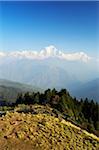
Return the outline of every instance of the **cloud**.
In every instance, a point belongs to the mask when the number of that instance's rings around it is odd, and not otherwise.
[[[6,56],[6,53],[2,52],[0,52],[0,58]]]
[[[48,58],[53,57],[66,60],[69,61],[79,61],[88,62],[91,58],[91,57],[87,55],[87,54],[83,52],[69,53],[62,52],[61,50],[56,49],[56,46],[55,48],[52,44],[51,46],[45,47],[43,50],[39,51],[26,51],[28,50],[22,51],[15,51],[6,53],[0,52],[0,57],[12,57],[22,59],[40,59],[40,60]]]
[[[70,54],[61,52],[60,50],[59,52],[59,56],[57,57],[68,60],[69,61],[75,61],[79,60],[85,62],[86,62],[92,58],[86,54],[87,53],[81,52],[72,53]]]

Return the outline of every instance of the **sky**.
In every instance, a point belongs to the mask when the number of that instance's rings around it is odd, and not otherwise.
[[[98,17],[98,12],[99,2],[85,2],[87,1],[79,2],[81,1],[75,2],[69,2],[65,1],[61,2],[62,1],[56,2],[52,1],[46,2],[40,1],[42,2],[26,1],[22,2],[18,1],[14,2],[10,2],[0,2],[0,51],[5,52],[21,51],[25,50],[29,51],[31,50],[40,51],[45,47],[52,45],[61,50],[68,53],[73,53],[82,51],[87,54],[91,56],[97,57],[99,49],[98,41],[99,35],[98,36],[99,31],[98,27],[99,23]]]

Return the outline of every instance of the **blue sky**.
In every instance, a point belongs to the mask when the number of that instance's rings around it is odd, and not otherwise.
[[[99,2],[79,2],[81,1],[75,2],[52,2],[32,2],[34,1],[28,2],[20,2],[16,1],[18,2],[0,2],[0,50],[3,51],[25,50],[40,50],[45,47],[50,45],[54,45],[55,46],[59,49],[69,52],[83,51],[91,55],[97,55],[98,51],[98,17],[98,10]]]

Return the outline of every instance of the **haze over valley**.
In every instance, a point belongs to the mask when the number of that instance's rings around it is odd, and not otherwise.
[[[57,49],[57,48],[53,46],[49,46],[38,52],[34,51],[22,51],[6,52],[2,52],[0,56],[0,78],[22,83],[31,85],[32,86],[37,87],[43,90],[50,88],[54,88],[58,89],[65,88],[69,90],[73,96],[80,98],[83,96],[83,98],[89,97],[87,98],[98,100],[98,91],[99,87],[98,83],[99,79],[99,74],[98,63],[97,59],[93,58],[87,54],[83,52],[67,53]],[[78,90],[82,89],[81,92]]]

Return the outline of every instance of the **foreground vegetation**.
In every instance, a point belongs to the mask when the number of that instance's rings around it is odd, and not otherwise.
[[[89,131],[89,132],[93,132],[93,133],[98,135],[99,137],[99,107],[98,103],[97,103],[92,100],[91,101],[86,98],[85,100],[82,99],[78,101],[76,98],[72,98],[68,91],[65,89],[63,89],[59,91],[48,89],[43,93],[35,92],[31,93],[19,94],[15,105],[22,104],[29,104],[27,105],[36,104],[34,103],[39,104],[45,105],[46,104],[51,104],[49,105],[62,113],[65,119],[68,119],[74,122],[78,125],[79,125],[83,128]]]
[[[99,148],[98,141],[99,143],[99,138],[96,136],[87,132],[76,126],[68,121],[64,120],[61,113],[56,111],[56,109],[49,107],[49,105],[36,105],[38,104],[32,105],[22,105],[22,104],[15,107],[13,112],[8,111],[5,116],[0,117],[0,150],[22,150],[20,149],[27,150],[25,149],[32,150],[45,150],[43,149],[50,150],[50,149],[55,150],[98,150]]]
[[[0,121],[0,150],[22,150],[20,149],[27,150],[44,150],[44,149],[48,150],[52,149],[53,150],[71,150],[69,149],[76,150],[98,150],[99,148],[99,104],[91,100],[91,101],[86,98],[85,100],[82,99],[78,101],[76,98],[72,98],[67,90],[63,89],[59,91],[48,89],[42,93],[38,92],[35,92],[29,93],[30,92],[22,93],[18,95],[15,103],[9,103],[5,101],[1,107],[0,105],[0,116],[1,114]]]
[[[30,93],[28,92],[24,94],[20,93],[17,98],[15,103],[11,104],[5,103],[6,106],[0,107],[0,111],[9,110],[14,109],[17,105],[22,104],[28,105],[37,104],[44,105],[48,104],[49,105],[58,111],[61,112],[65,120],[67,120],[71,121],[76,124],[80,126],[81,128],[85,129],[89,132],[91,132],[99,136],[99,107],[98,103],[97,103],[92,100],[91,101],[86,98],[85,100],[82,99],[78,101],[76,98],[72,98],[69,93],[66,89],[63,89],[59,91],[49,89],[44,92],[45,93],[34,92]]]

